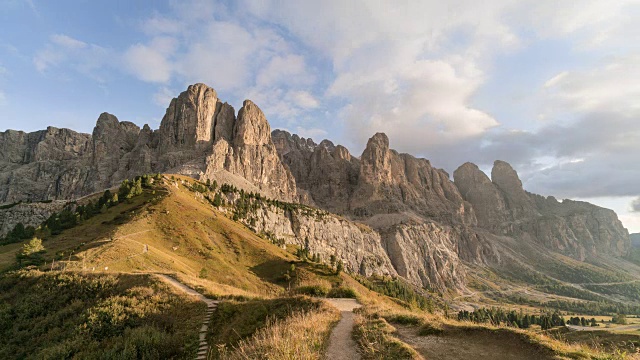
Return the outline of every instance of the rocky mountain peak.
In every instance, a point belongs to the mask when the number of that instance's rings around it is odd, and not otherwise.
[[[366,148],[369,149],[380,149],[381,151],[385,151],[389,150],[389,140],[388,136],[384,133],[379,132],[375,134],[368,140]]]
[[[491,175],[492,181],[498,186],[502,189],[506,191],[513,191],[513,192],[524,189],[522,183],[517,173],[509,163],[499,160],[495,160]]]
[[[485,173],[479,169],[479,167],[475,164],[470,162],[466,162],[455,170],[453,175],[456,185],[460,184],[473,182],[490,183],[491,181]]]
[[[348,161],[351,161],[352,157],[348,149],[341,145],[337,145],[334,149],[332,153],[333,157],[337,159]]]
[[[96,125],[94,128],[94,133],[98,130],[105,128],[113,127],[118,125],[119,123],[117,117],[109,113],[105,112],[104,112],[99,115],[99,116],[97,120]]]
[[[0,202],[14,202],[22,200],[73,199],[114,186],[124,179],[145,173],[164,172],[188,175],[201,180],[211,179],[284,201],[303,202],[344,216],[330,223],[314,220],[305,225],[286,213],[268,230],[299,241],[308,237],[312,245],[328,254],[338,254],[353,268],[367,274],[372,268],[386,268],[391,275],[396,271],[414,283],[437,288],[464,287],[464,261],[475,264],[499,261],[501,250],[492,243],[511,236],[511,243],[534,243],[583,259],[588,255],[601,252],[622,255],[628,253],[629,237],[614,213],[591,205],[566,201],[562,203],[525,192],[517,172],[507,162],[495,161],[491,179],[474,164],[466,163],[453,173],[454,183],[444,170],[434,168],[429,161],[392,150],[387,135],[379,132],[370,138],[360,158],[352,156],[346,148],[326,140],[319,143],[279,130],[272,132],[265,115],[253,101],[246,100],[237,115],[232,106],[219,100],[214,89],[203,84],[194,84],[171,101],[159,129],[154,132],[147,124],[141,129],[131,122],[119,122],[115,115],[101,113],[92,135],[54,128],[32,133],[9,131],[0,134]],[[355,219],[369,225],[371,229],[361,232],[345,219]],[[282,225],[291,222],[292,233],[282,234]],[[262,226],[274,220],[265,216],[256,226]]]
[[[373,183],[384,183],[391,182],[391,169],[389,147],[389,140],[386,134],[382,133],[377,133],[368,140],[367,145],[361,156],[362,165],[361,170],[361,177],[368,180]]]
[[[239,110],[237,119],[234,130],[234,144],[239,145],[255,145],[259,146],[269,144],[271,144],[271,128],[264,114],[260,108],[250,100],[245,100],[243,103],[243,107]]]
[[[488,229],[492,229],[500,225],[504,220],[506,209],[503,197],[497,187],[484,172],[480,170],[476,164],[467,162],[454,171],[454,182],[463,198],[473,205],[479,225]]]
[[[182,148],[191,149],[195,148],[201,150],[207,148],[213,142],[214,121],[218,106],[217,92],[212,88],[203,84],[196,84],[188,87],[188,89],[172,100],[161,122],[160,129],[160,148],[165,152]]]

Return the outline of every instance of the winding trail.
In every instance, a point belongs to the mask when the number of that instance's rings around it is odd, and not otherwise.
[[[154,274],[164,281],[172,285],[188,295],[195,296],[201,301],[207,303],[207,309],[203,319],[202,325],[199,334],[199,348],[196,356],[196,360],[202,360],[207,359],[207,355],[209,350],[209,346],[206,340],[206,337],[212,313],[214,312],[218,305],[218,301],[212,300],[199,293],[195,290],[183,284],[170,276],[163,274]]]
[[[332,360],[357,360],[362,358],[358,352],[356,344],[352,337],[352,332],[354,325],[354,315],[353,310],[360,307],[355,299],[327,299],[327,301],[341,311],[341,319],[332,331],[327,351],[326,358]]]
[[[597,327],[586,326],[586,327],[575,325],[568,324],[564,326],[571,331],[585,331],[589,332],[600,331],[610,332],[621,331],[629,331],[640,330],[640,324],[622,325],[623,326],[609,327],[611,328],[597,326]]]

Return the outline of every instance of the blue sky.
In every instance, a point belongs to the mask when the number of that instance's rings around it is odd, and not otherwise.
[[[375,131],[387,132],[395,149],[425,157],[450,172],[465,161],[472,161],[488,172],[494,159],[507,160],[519,171],[527,189],[541,194],[584,199],[615,209],[629,230],[640,232],[640,126],[640,2],[594,0],[554,2],[526,1],[404,1],[400,2],[342,1],[304,2],[283,0],[247,1],[66,1],[8,0],[0,3],[0,131],[10,128],[32,131],[51,125],[90,133],[100,112],[107,111],[121,119],[157,128],[169,101],[192,83],[203,82],[217,89],[219,96],[238,109],[246,97],[260,105],[273,126],[319,140],[327,138],[347,146],[357,155]]]

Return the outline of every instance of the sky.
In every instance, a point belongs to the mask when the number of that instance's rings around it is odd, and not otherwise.
[[[106,111],[124,120],[157,128],[170,100],[192,83],[203,82],[216,89],[220,98],[239,109],[244,99],[252,99],[265,113],[272,126],[319,141],[326,138],[347,147],[358,156],[374,132],[388,133],[392,148],[429,159],[436,166],[451,172],[469,160],[489,174],[494,159],[509,161],[519,173],[527,190],[544,195],[589,201],[615,210],[630,232],[640,232],[640,1],[561,0],[475,1],[308,1],[266,0],[258,1],[160,0],[156,1],[102,0],[3,0],[0,4],[0,130],[13,129],[32,131],[54,126],[90,133],[100,113]]]

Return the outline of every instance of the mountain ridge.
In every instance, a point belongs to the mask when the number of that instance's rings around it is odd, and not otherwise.
[[[8,130],[0,134],[0,202],[5,203],[59,199],[70,200],[117,185],[121,180],[145,173],[159,172],[182,174],[201,180],[213,180],[283,201],[304,203],[343,216],[347,221],[368,224],[376,234],[369,242],[379,249],[372,253],[382,263],[389,261],[398,274],[417,285],[442,290],[465,291],[467,265],[500,266],[514,249],[502,238],[529,243],[583,261],[600,256],[622,257],[629,253],[629,236],[614,212],[586,203],[562,201],[525,192],[515,169],[505,162],[496,161],[490,179],[472,163],[463,164],[453,173],[453,182],[448,173],[432,166],[428,160],[392,150],[387,135],[379,132],[370,138],[361,156],[352,156],[347,148],[325,140],[319,143],[279,130],[272,131],[264,113],[249,99],[236,114],[232,106],[220,100],[214,89],[202,84],[194,84],[172,100],[158,129],[122,122],[108,112],[101,114],[91,135],[56,128],[30,133]],[[301,222],[288,213],[278,215],[262,214],[263,228],[302,243],[302,236],[310,237],[308,244],[329,254],[348,225],[333,226],[308,224],[305,231],[301,231]],[[350,268],[370,268],[356,261]],[[5,220],[2,230],[12,227]]]

